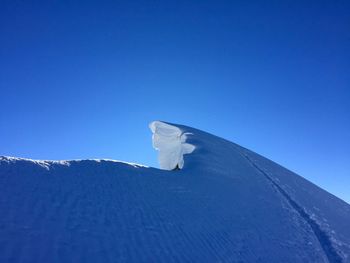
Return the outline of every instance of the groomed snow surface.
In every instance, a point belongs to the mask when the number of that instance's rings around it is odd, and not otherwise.
[[[109,160],[35,161],[27,159],[0,157],[0,262],[219,262],[350,262],[350,205],[279,165],[253,152],[228,141],[190,127],[162,122],[153,122],[150,126],[153,133],[153,146],[159,150],[160,169]],[[182,169],[175,171],[166,171],[178,168]]]

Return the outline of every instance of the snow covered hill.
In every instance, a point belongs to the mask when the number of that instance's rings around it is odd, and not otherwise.
[[[180,125],[157,122],[150,124],[153,134],[153,144],[159,151],[160,165],[164,170],[109,160],[38,161],[0,156],[0,262],[224,262],[350,262],[350,206],[346,203],[299,176],[271,161],[238,145],[199,130]]]

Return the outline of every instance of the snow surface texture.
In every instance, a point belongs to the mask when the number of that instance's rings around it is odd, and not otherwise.
[[[159,151],[158,159],[161,169],[169,170],[173,170],[177,168],[182,169],[184,165],[184,159],[183,155],[188,154],[193,152],[195,148],[194,146],[186,142],[187,137],[188,133],[185,133],[175,126],[163,122],[157,121],[153,121],[149,126],[153,134],[152,139],[154,148]]]
[[[169,124],[187,134],[186,142],[196,148],[191,154],[184,155],[185,164],[181,170],[174,172],[107,160],[53,161],[38,161],[16,158],[0,157],[0,262],[216,262],[350,262],[350,205],[346,203],[292,172],[257,154],[228,141],[201,131],[181,125]]]

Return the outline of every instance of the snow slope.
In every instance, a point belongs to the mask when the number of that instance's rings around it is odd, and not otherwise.
[[[176,141],[167,151],[173,154],[165,154],[163,168],[168,169],[179,166],[182,170],[169,171],[109,160],[51,161],[36,161],[18,158],[0,157],[0,262],[296,262],[350,262],[350,205],[279,165],[251,151],[225,140],[199,130],[180,125],[157,123],[163,127],[172,126],[169,131],[180,130],[187,138]],[[191,146],[192,152],[184,155],[180,147],[185,143]],[[167,140],[161,140],[161,145],[166,145]]]

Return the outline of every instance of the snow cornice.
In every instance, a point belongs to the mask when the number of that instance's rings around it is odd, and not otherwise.
[[[155,149],[159,151],[158,157],[160,168],[166,170],[182,169],[184,166],[184,159],[183,155],[193,153],[195,146],[186,142],[187,136],[190,133],[186,133],[179,128],[173,125],[168,124],[160,121],[153,121],[149,126],[153,134],[152,138],[153,146]]]

